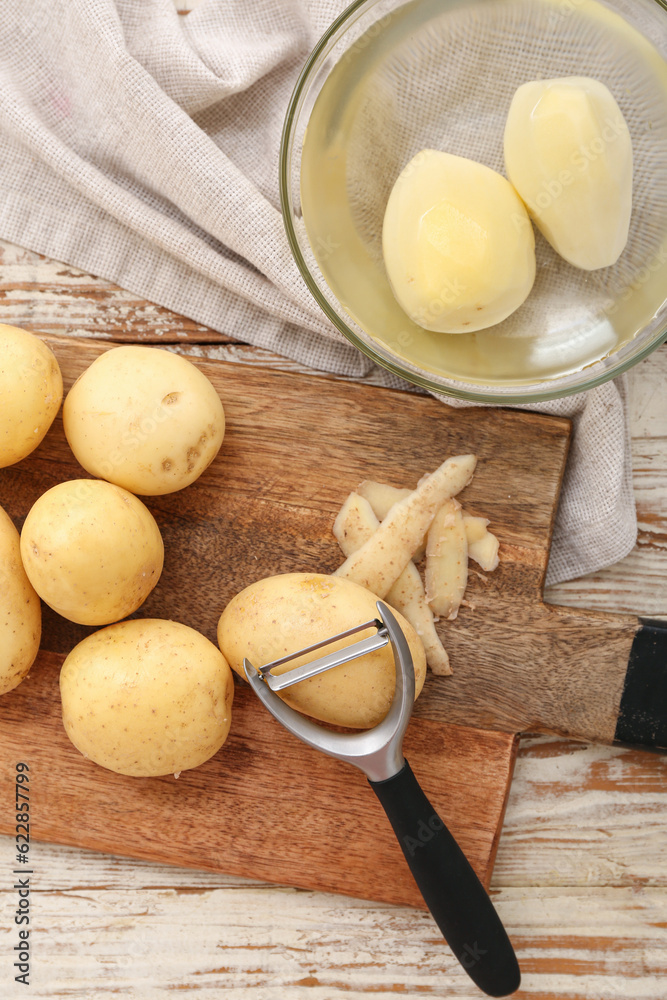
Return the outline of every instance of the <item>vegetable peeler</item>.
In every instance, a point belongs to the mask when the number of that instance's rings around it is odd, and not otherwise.
[[[490,997],[503,997],[519,989],[520,971],[511,942],[487,893],[458,844],[425,795],[402,752],[403,738],[411,715],[415,694],[414,666],[407,641],[391,610],[381,601],[376,602],[379,617],[255,669],[248,659],[242,661],[247,681],[266,708],[286,729],[305,743],[362,770],[383,807],[426,904],[458,961],[476,985]],[[367,731],[348,733],[333,731],[306,718],[283,702],[276,692],[389,644],[392,648],[396,672],[395,692],[389,711],[381,723]],[[339,640],[373,628],[376,633],[280,674],[272,673],[273,668]]]

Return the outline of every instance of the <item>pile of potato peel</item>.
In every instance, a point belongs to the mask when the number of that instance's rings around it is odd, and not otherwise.
[[[345,501],[334,523],[334,534],[346,559],[335,574],[362,584],[403,614],[416,630],[424,645],[427,662],[433,673],[446,676],[452,673],[448,655],[434,625],[439,618],[454,620],[463,601],[468,579],[468,561],[471,557],[484,571],[492,571],[498,564],[499,541],[488,529],[489,520],[465,511],[455,496],[472,480],[476,462],[475,455],[464,455],[447,459],[432,475],[424,477],[414,491],[366,480]],[[425,583],[416,564],[425,557]]]

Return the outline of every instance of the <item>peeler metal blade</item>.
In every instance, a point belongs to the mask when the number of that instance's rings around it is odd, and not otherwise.
[[[373,619],[282,657],[257,668],[262,677],[274,693],[283,690],[299,682],[310,678],[335,667],[386,646],[390,640],[383,622]],[[376,633],[372,636],[303,664],[281,674],[273,674],[272,670],[277,667],[360,632],[375,627]]]
[[[371,627],[377,627],[376,635],[322,657],[315,674],[356,658],[369,650],[391,643],[396,667],[396,681],[394,695],[389,711],[380,724],[373,729],[351,733],[338,733],[319,725],[288,706],[276,693],[276,688],[266,679],[279,680],[286,676],[296,676],[301,667],[277,677],[268,674],[268,669],[293,657],[287,658],[265,665],[265,672],[254,667],[247,658],[243,660],[244,671],[249,684],[270,713],[295,736],[314,748],[359,767],[371,781],[385,780],[399,772],[404,764],[402,749],[403,736],[409,721],[415,696],[414,668],[409,646],[393,614],[383,602],[377,602],[379,620],[367,622],[325,640],[294,655],[299,655]]]

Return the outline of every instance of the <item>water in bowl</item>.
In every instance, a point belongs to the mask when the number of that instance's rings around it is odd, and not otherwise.
[[[667,14],[652,0],[628,0],[624,18],[594,0],[419,0],[379,18],[374,27],[354,40],[328,71],[308,120],[301,160],[301,209],[312,253],[331,293],[361,330],[411,366],[468,383],[503,386],[534,383],[586,368],[613,353],[667,309],[667,64],[647,36],[658,39],[657,24],[667,47]],[[537,278],[529,298],[515,314],[487,331],[467,334],[432,333],[412,323],[394,299],[385,273],[381,245],[382,220],[389,192],[401,168],[422,148],[435,148],[475,159],[504,174],[502,141],[506,114],[516,88],[528,80],[590,75],[610,87],[627,121],[633,142],[634,172],[633,209],[629,241],[617,264],[591,273],[566,264],[536,231]],[[585,158],[600,155],[598,146],[581,151]]]

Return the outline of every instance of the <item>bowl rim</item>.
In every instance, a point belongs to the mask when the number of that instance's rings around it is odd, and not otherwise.
[[[375,346],[364,341],[333,308],[316,281],[302,252],[293,219],[293,203],[290,179],[292,160],[293,127],[303,104],[313,72],[351,23],[367,11],[380,4],[383,0],[353,0],[330,25],[312,49],[303,66],[292,91],[283,122],[279,152],[279,192],[282,217],[291,253],[308,288],[325,315],[340,333],[370,360],[397,376],[430,392],[471,402],[504,405],[539,402],[568,397],[599,386],[626,372],[667,341],[667,315],[663,318],[660,329],[647,344],[620,363],[605,365],[610,356],[598,359],[603,368],[599,373],[569,386],[558,386],[558,379],[527,385],[525,389],[514,386],[503,391],[497,386],[489,388],[442,377],[443,381],[437,381],[422,370],[411,370],[407,361],[403,364],[375,342]],[[652,0],[658,7],[667,12],[667,0]],[[403,0],[407,4],[418,0]],[[574,374],[586,372],[585,368]]]

